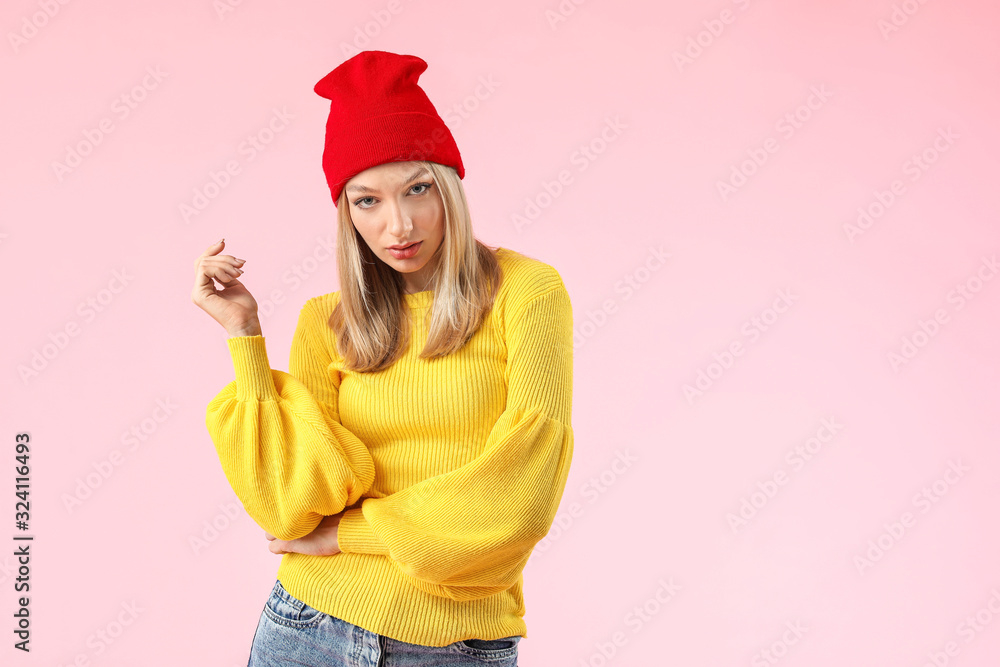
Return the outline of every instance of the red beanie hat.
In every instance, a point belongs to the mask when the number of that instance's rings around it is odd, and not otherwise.
[[[464,167],[454,138],[425,93],[417,83],[420,74],[426,70],[428,64],[419,57],[380,51],[364,51],[344,62],[320,80],[313,89],[317,94],[331,101],[322,163],[335,205],[347,181],[364,170],[387,162],[425,160],[454,167],[459,177],[464,179]]]

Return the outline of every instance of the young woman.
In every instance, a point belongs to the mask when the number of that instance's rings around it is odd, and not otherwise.
[[[322,165],[337,209],[339,291],[307,299],[297,320],[287,373],[271,369],[253,297],[239,280],[247,261],[222,253],[224,239],[197,258],[193,300],[226,329],[236,377],[208,404],[206,422],[226,476],[249,515],[264,529],[271,551],[283,556],[253,639],[249,665],[517,665],[517,645],[526,632],[522,571],[534,546],[547,534],[563,493],[572,457],[572,307],[564,284],[554,267],[506,248],[490,248],[474,238],[462,184],[464,169],[455,141],[416,80],[428,65],[418,57],[369,50],[345,62],[317,83],[315,92],[332,101]]]

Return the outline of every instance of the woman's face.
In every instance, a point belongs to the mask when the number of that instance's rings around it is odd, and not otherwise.
[[[431,259],[442,243],[444,232],[443,202],[431,172],[417,162],[391,162],[367,169],[350,179],[345,186],[351,218],[356,228],[374,254],[391,267],[403,274],[406,293],[414,293],[426,289],[438,258]],[[394,253],[389,249],[394,246],[417,244],[416,249],[410,248],[406,254]]]

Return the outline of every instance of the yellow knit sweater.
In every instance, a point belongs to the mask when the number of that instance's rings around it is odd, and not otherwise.
[[[431,290],[403,296],[414,320],[409,349],[393,366],[374,374],[345,370],[327,321],[340,292],[314,297],[303,305],[293,338],[288,373],[271,369],[262,335],[227,338],[236,378],[207,405],[206,423],[226,477],[251,518],[281,540],[306,536],[324,517],[347,509],[338,530],[340,553],[331,556],[283,555],[276,576],[290,593],[316,609],[376,633],[414,644],[442,646],[468,638],[493,639],[526,634],[522,571],[533,548],[548,532],[562,496],[572,457],[572,308],[566,287],[554,267],[502,247],[496,253],[505,278],[486,322],[460,351],[432,361],[417,358],[429,331],[425,321],[435,296]]]

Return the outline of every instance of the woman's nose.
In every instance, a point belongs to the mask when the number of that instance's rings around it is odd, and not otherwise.
[[[389,222],[390,230],[395,234],[402,236],[413,226],[409,215],[404,206],[396,202],[391,202],[388,207],[390,217]]]

